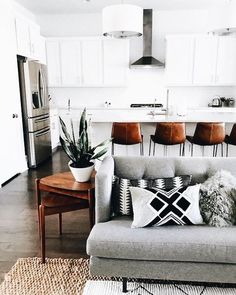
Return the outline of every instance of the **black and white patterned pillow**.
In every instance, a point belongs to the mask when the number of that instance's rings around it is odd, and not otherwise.
[[[134,214],[132,228],[136,228],[153,226],[172,225],[185,225],[202,224],[203,222],[199,206],[199,196],[200,184],[192,186],[179,188],[174,188],[171,190],[167,191],[157,188],[146,188],[146,189],[135,187],[130,187]]]
[[[129,188],[131,187],[149,188],[153,187],[163,189],[168,191],[174,188],[180,188],[189,186],[191,181],[192,177],[191,175],[183,175],[181,176],[172,177],[168,178],[146,179],[131,180],[114,176],[113,179],[112,197],[113,213],[117,216],[121,216],[126,215],[130,216],[133,214],[131,196]]]

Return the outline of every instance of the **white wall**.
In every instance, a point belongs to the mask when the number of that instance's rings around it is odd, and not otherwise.
[[[133,69],[129,70],[128,87],[124,88],[76,88],[50,89],[50,93],[55,103],[62,108],[66,107],[67,101],[70,98],[72,107],[89,106],[102,106],[106,100],[110,100],[113,106],[128,106],[132,102],[153,102],[156,97],[158,101],[165,103],[166,94],[166,90],[164,86],[164,69],[146,70],[141,70]],[[155,11],[153,19],[153,56],[164,62],[165,56],[165,35],[179,33],[205,33],[207,29],[208,15],[207,11],[201,10],[179,10],[177,11]],[[101,35],[102,29],[102,21],[101,14],[97,13],[89,14],[59,15],[41,15],[36,18],[41,27],[41,31],[44,36],[50,37],[55,36],[59,37],[70,36],[92,36]],[[235,87],[172,87],[170,93],[171,104],[175,105],[182,104],[193,107],[200,106],[206,106],[213,96],[217,94],[222,96],[235,97]],[[130,43],[130,61],[132,62],[142,56],[142,38],[133,38]]]
[[[34,14],[24,7],[18,3],[14,1],[12,1],[12,6],[15,14],[20,14],[24,16],[25,18],[29,19],[33,22],[36,22],[36,18]]]

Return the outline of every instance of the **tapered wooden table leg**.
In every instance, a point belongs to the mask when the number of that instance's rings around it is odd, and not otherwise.
[[[40,205],[39,209],[40,213],[40,224],[41,240],[41,253],[42,263],[45,263],[45,217],[44,206]]]

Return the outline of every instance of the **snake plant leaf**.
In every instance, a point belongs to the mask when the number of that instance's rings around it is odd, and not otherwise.
[[[60,135],[60,141],[62,148],[70,159],[74,162],[76,161],[76,159],[71,151],[69,147],[69,144],[68,146],[65,140],[64,142],[64,140]]]
[[[70,119],[71,127],[72,137],[74,145],[76,144],[75,135],[74,131],[74,127],[72,119]]]
[[[93,159],[99,159],[100,158],[107,153],[108,149],[108,147],[105,148],[100,151],[96,153],[94,153],[94,155],[90,158]]]
[[[97,148],[109,145],[112,141],[112,138],[106,140],[94,147],[89,150],[90,153],[93,153]]]
[[[84,130],[88,131],[87,130],[86,125],[86,109],[85,107],[81,115],[80,121],[79,132],[79,137],[83,131]]]
[[[62,130],[62,131],[66,139],[70,142],[72,142],[70,135],[67,130],[66,124],[64,122],[60,116],[59,117],[60,122]]]

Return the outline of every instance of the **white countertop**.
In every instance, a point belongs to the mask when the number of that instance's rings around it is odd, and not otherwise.
[[[138,122],[142,123],[163,122],[217,122],[236,123],[236,108],[214,108],[204,107],[202,108],[196,108],[188,109],[185,116],[180,116],[175,113],[173,114],[166,115],[166,113],[160,109],[156,108],[154,112],[159,113],[155,116],[148,114],[155,109],[152,108],[91,108],[87,108],[87,117],[91,122],[100,123],[125,122]],[[70,116],[74,119],[79,118],[82,109],[74,109],[68,112],[68,110],[62,109],[60,111],[60,116]]]

